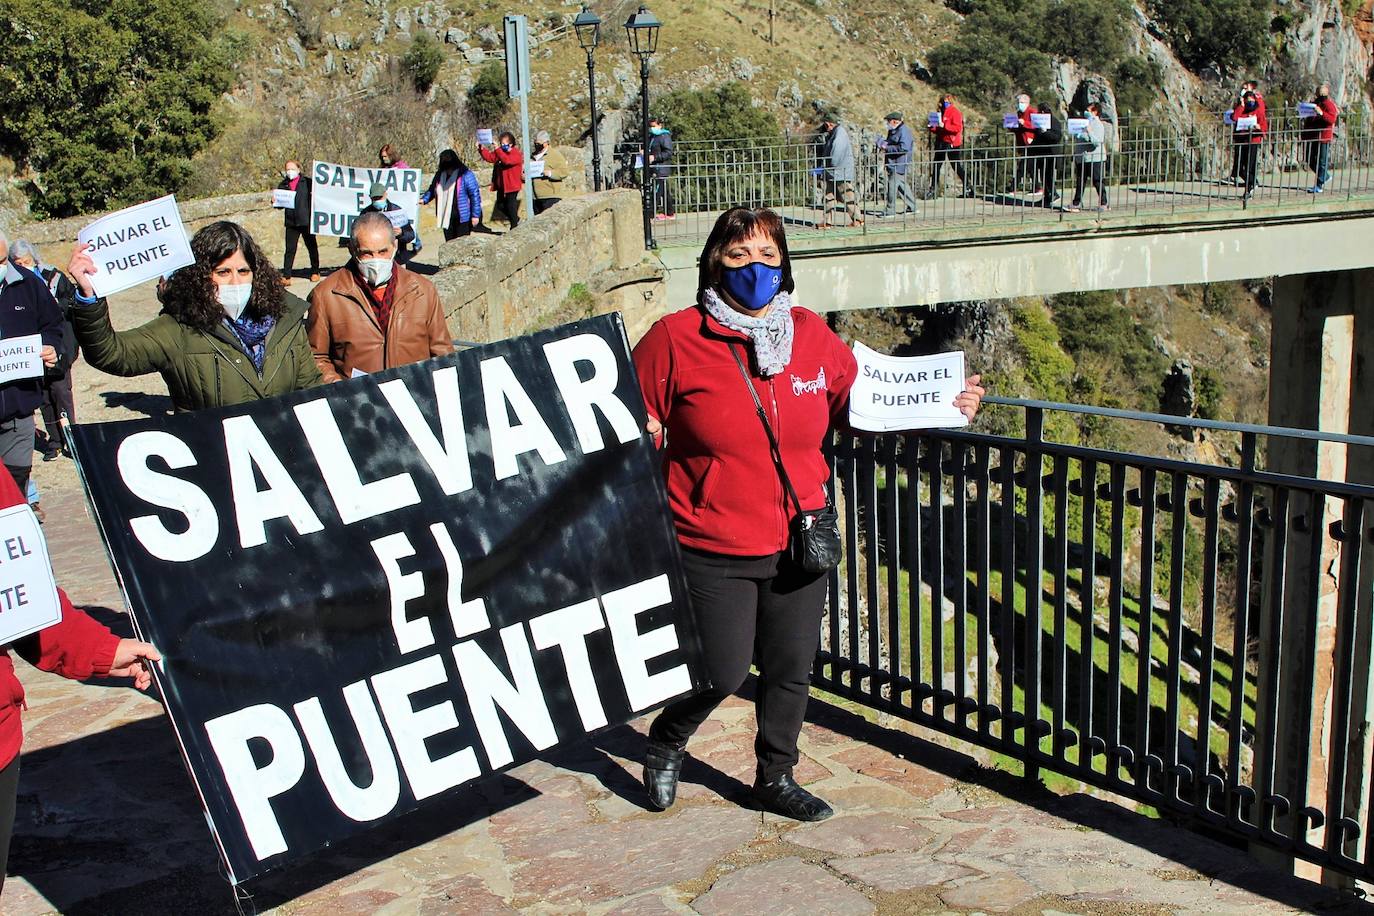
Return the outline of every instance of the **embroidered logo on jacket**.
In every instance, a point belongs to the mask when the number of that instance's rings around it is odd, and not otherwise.
[[[805,393],[817,393],[828,390],[824,367],[819,369],[816,379],[804,381],[795,375],[791,375],[792,388],[794,396],[800,396]]]

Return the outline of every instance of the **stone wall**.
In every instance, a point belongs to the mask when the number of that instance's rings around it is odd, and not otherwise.
[[[483,343],[603,312],[622,311],[631,340],[637,340],[662,311],[664,271],[658,261],[645,255],[639,194],[622,188],[563,201],[535,219],[523,222],[515,231],[496,238],[474,235],[444,243],[438,253],[440,269],[433,279],[446,306],[451,330],[460,339]]]

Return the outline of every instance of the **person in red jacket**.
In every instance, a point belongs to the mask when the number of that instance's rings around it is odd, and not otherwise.
[[[495,211],[504,214],[512,230],[519,224],[519,194],[523,184],[523,155],[512,133],[504,131],[498,135],[499,146],[478,146],[479,155],[486,161],[494,165],[491,186],[496,195]]]
[[[857,367],[853,354],[820,316],[792,303],[794,285],[781,216],[771,210],[736,207],[719,216],[700,256],[698,303],[658,320],[634,349],[634,364],[649,416],[647,431],[663,444],[666,484],[711,689],[668,705],[650,727],[643,781],[652,806],[662,811],[673,804],[687,740],[723,699],[740,688],[755,658],[761,675],[758,682],[755,798],[765,809],[799,820],[822,820],[833,813],[828,805],[792,779],[827,589],[827,576],[803,570],[788,554],[789,522],[795,513],[825,506],[828,465],[821,449],[833,426],[844,423]],[[751,388],[762,404],[797,499],[786,495]],[[975,375],[955,402],[970,418],[976,412],[983,392]]]
[[[15,673],[9,650],[13,650],[35,667],[76,681],[93,677],[131,677],[138,689],[146,689],[152,682],[146,663],[162,659],[152,645],[135,640],[119,638],[107,628],[73,607],[65,593],[60,588],[57,593],[63,615],[60,622],[0,648],[0,708],[0,890],[3,885],[15,816],[22,730],[20,713],[24,706],[24,690]],[[0,471],[0,508],[9,508],[26,502],[8,471]]]
[[[962,113],[955,104],[954,95],[944,94],[928,128],[933,136],[935,146],[931,182],[927,197],[931,199],[939,196],[941,171],[944,163],[949,162],[961,181],[962,188],[961,197],[971,197],[975,195],[968,181],[961,158],[964,122]]]
[[[1023,93],[1017,96],[1016,103],[1017,127],[1006,128],[1012,131],[1015,143],[1015,172],[1007,193],[1016,193],[1023,177],[1034,174],[1029,152],[1037,134],[1032,118],[1034,113],[1029,96]]]
[[[1243,179],[1245,188],[1243,199],[1248,201],[1252,196],[1257,182],[1258,154],[1268,126],[1265,109],[1253,90],[1247,90],[1242,95],[1241,100],[1233,111],[1233,141],[1239,149],[1239,175]]]
[[[1319,87],[1313,101],[1317,109],[1315,114],[1303,120],[1302,137],[1306,150],[1308,167],[1316,174],[1316,184],[1308,189],[1308,193],[1317,194],[1323,193],[1325,184],[1329,178],[1329,152],[1339,114],[1337,106],[1331,98],[1329,84],[1323,83]]]

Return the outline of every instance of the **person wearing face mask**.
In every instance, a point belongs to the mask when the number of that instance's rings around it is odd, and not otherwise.
[[[6,235],[0,231],[0,338],[41,335],[43,365],[49,370],[57,368],[63,344],[63,315],[48,286],[42,277],[10,260],[10,244]],[[31,472],[35,439],[34,415],[43,401],[43,378],[22,378],[0,384],[0,460],[8,469],[22,492],[26,491]]]
[[[890,112],[886,119],[888,130],[885,140],[879,141],[879,147],[883,151],[886,176],[886,207],[880,216],[889,217],[896,215],[896,205],[899,197],[905,202],[908,213],[918,213],[918,206],[908,184],[907,172],[911,164],[914,145],[914,134],[900,112]]]
[[[43,402],[40,410],[45,433],[43,441],[37,442],[45,462],[53,461],[63,455],[71,457],[66,434],[67,425],[75,421],[75,409],[73,396],[71,372],[78,355],[78,347],[70,318],[74,302],[75,288],[62,271],[55,267],[43,264],[36,246],[26,240],[16,239],[10,247],[10,261],[17,266],[32,272],[47,285],[56,302],[63,317],[61,346],[57,350],[57,361],[43,376]]]
[[[95,369],[126,377],[160,372],[176,411],[196,410],[251,402],[319,385],[321,380],[306,337],[304,322],[306,303],[281,287],[280,276],[252,236],[235,222],[219,221],[200,229],[190,241],[195,262],[172,273],[161,290],[162,314],[138,328],[116,332],[110,322],[108,301],[95,297],[89,276],[96,270],[86,245],[77,244],[67,269],[78,287],[72,321],[86,361]]]
[[[962,185],[961,197],[968,198],[975,196],[968,179],[961,158],[964,121],[962,113],[955,103],[953,95],[945,94],[940,101],[934,121],[929,126],[935,145],[931,181],[927,196],[930,200],[939,196],[942,166],[946,162],[950,163]]]
[[[316,236],[310,232],[311,210],[311,179],[302,173],[298,162],[291,160],[286,162],[283,171],[283,178],[277,190],[288,190],[294,192],[294,202],[292,206],[283,210],[285,237],[285,249],[281,274],[283,285],[289,285],[299,242],[303,240],[310,262],[310,282],[318,282],[320,278],[319,268],[320,260]]]
[[[382,168],[401,169],[408,169],[409,167],[406,161],[395,152],[391,144],[387,143],[380,148],[378,155],[379,163]]]
[[[1034,169],[1029,154],[1037,133],[1032,118],[1031,100],[1027,94],[1019,94],[1016,99],[1017,127],[1009,128],[1013,133],[1015,148],[1015,173],[1006,193],[1014,193],[1019,189],[1022,179],[1028,175],[1034,176]]]
[[[647,161],[654,180],[653,192],[655,219],[661,221],[670,221],[676,219],[675,204],[670,177],[674,152],[674,145],[671,133],[660,117],[651,116],[649,120],[650,130]]]
[[[512,230],[519,225],[519,196],[523,183],[523,153],[516,144],[514,135],[506,130],[498,135],[498,146],[478,146],[479,153],[484,160],[493,164],[491,188],[496,194],[495,210],[504,216]]]
[[[565,193],[562,188],[565,179],[569,173],[569,166],[566,157],[555,147],[551,144],[551,137],[548,131],[541,131],[536,134],[534,150],[530,158],[530,163],[543,162],[542,171],[531,180],[534,196],[533,209],[536,216],[560,201]]]
[[[451,353],[455,350],[438,292],[431,282],[396,261],[397,240],[390,222],[382,212],[373,210],[356,218],[348,243],[352,257],[344,269],[337,270],[311,291],[307,336],[323,380],[333,382]]]
[[[476,176],[451,148],[440,152],[437,169],[428,188],[420,198],[422,206],[434,202],[437,222],[443,232],[446,241],[469,234],[482,225],[482,204],[480,190]]]
[[[1243,200],[1249,200],[1253,195],[1258,179],[1258,155],[1268,127],[1266,113],[1255,92],[1247,90],[1233,111],[1233,142],[1238,150],[1239,175],[1244,185]],[[1242,121],[1248,123],[1251,118],[1254,122],[1253,126],[1242,127]]]
[[[698,303],[658,320],[634,349],[633,361],[649,417],[647,430],[662,447],[666,485],[711,689],[668,705],[650,727],[643,779],[651,806],[662,811],[673,804],[688,739],[716,706],[741,686],[754,659],[758,666],[755,801],[770,812],[813,822],[831,816],[831,807],[796,783],[793,776],[826,593],[827,575],[804,571],[788,554],[789,520],[798,512],[824,506],[829,471],[822,447],[834,425],[846,423],[849,391],[857,373],[854,355],[820,316],[795,304],[793,278],[781,216],[769,209],[732,208],[718,218],[699,259]],[[968,417],[975,415],[983,393],[975,375],[955,403]],[[791,490],[782,483],[768,430],[778,439],[777,458],[785,469]]]
[[[397,262],[405,264],[420,250],[413,222],[400,206],[388,200],[386,185],[379,183],[375,183],[370,186],[369,193],[370,204],[361,213],[372,211],[384,213],[392,221],[397,243]]]
[[[1305,147],[1307,166],[1315,173],[1316,184],[1307,189],[1308,193],[1321,194],[1329,177],[1329,155],[1335,127],[1339,116],[1339,110],[1330,96],[1330,84],[1324,83],[1319,86],[1313,101],[1316,111],[1312,116],[1302,119],[1302,140]]]

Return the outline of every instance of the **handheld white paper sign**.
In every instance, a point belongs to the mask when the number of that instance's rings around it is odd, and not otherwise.
[[[194,263],[189,241],[173,194],[134,206],[97,219],[78,233],[78,241],[86,245],[96,269],[90,280],[96,296],[106,297]]]

